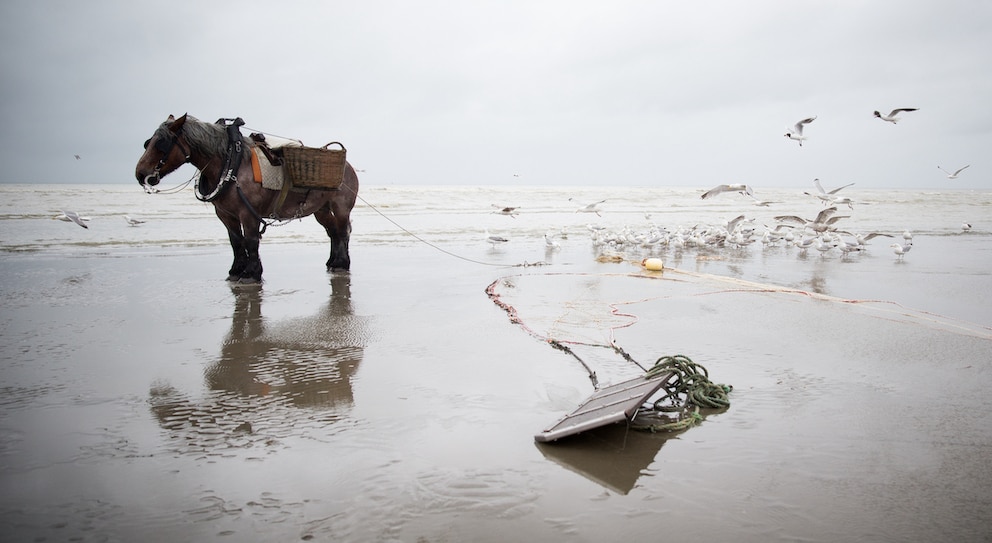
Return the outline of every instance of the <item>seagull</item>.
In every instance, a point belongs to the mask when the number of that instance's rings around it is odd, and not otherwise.
[[[495,204],[492,204],[492,207],[497,208],[493,213],[511,216],[512,219],[518,214],[517,207],[503,207],[501,208]]]
[[[748,196],[752,199],[755,206],[762,207],[768,207],[772,204],[778,202],[770,201],[760,200],[749,194]]]
[[[81,159],[80,155],[76,154],[74,156],[76,160],[80,160]]]
[[[945,170],[939,166],[937,167],[946,174],[948,179],[956,179],[962,171],[971,165],[966,165],[952,173]]]
[[[72,211],[62,211],[62,216],[57,216],[54,218],[68,222],[70,221],[75,223],[84,228],[88,228],[84,221],[89,219],[80,217],[76,212]]]
[[[887,237],[894,237],[889,234],[874,232],[872,232],[864,235],[859,234],[855,234],[855,238],[859,245],[866,246],[868,241],[876,237],[882,236]]]
[[[902,234],[903,239],[909,244],[910,244],[911,246],[913,237],[912,233],[907,230],[905,230]]]
[[[753,194],[751,187],[745,184],[723,184],[715,187],[704,193],[700,197],[703,199],[713,197],[725,192],[737,192],[743,195],[752,196]]]
[[[835,197],[832,201],[832,205],[846,205],[853,210],[854,201],[847,197]]]
[[[836,230],[835,223],[841,219],[850,217],[848,216],[833,216],[837,211],[837,207],[830,207],[822,210],[813,221],[793,215],[776,216],[774,219],[780,222],[794,223],[805,228],[809,228],[818,233]]]
[[[146,221],[142,220],[134,219],[128,216],[129,215],[124,215],[123,217],[130,227],[131,226],[137,226],[146,222]]]
[[[561,245],[550,236],[546,233],[544,237],[546,248],[552,250],[560,249]]]
[[[814,121],[817,117],[815,116],[798,121],[791,130],[785,134],[785,137],[799,142],[799,146],[801,147],[803,141],[808,138],[803,136],[803,131],[804,125],[808,124]]]
[[[491,235],[487,228],[485,231],[486,240],[494,247],[500,244],[507,243],[509,240],[503,237],[495,235]]]
[[[804,191],[804,194],[815,197],[823,201],[825,205],[834,202],[835,198],[835,194],[844,188],[854,185],[856,183],[851,183],[834,189],[830,191],[825,191],[821,184],[819,179],[815,178],[813,182],[817,190],[817,194]]]
[[[919,108],[898,108],[893,110],[887,115],[883,115],[877,110],[873,113],[875,117],[879,118],[884,121],[890,122],[896,124],[900,119],[897,115],[903,112],[908,112],[917,111]]]
[[[590,213],[594,213],[598,216],[601,216],[599,212],[598,206],[606,201],[606,199],[598,201],[579,208],[575,211],[576,213],[583,212]],[[569,201],[572,201],[573,199],[569,197]]]
[[[961,225],[961,227],[962,231],[966,232],[971,230],[972,229],[972,225],[969,223],[966,222]]]
[[[906,244],[894,243],[890,245],[899,260],[903,259],[904,255],[912,249],[912,243]]]

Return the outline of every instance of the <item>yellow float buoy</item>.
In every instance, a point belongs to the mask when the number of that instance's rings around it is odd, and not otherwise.
[[[641,263],[644,268],[651,271],[663,271],[664,267],[663,261],[659,258],[645,258]]]

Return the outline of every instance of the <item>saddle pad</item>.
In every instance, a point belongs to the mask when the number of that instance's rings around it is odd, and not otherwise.
[[[264,155],[260,157],[255,148],[252,148],[252,163],[257,163],[261,174],[261,183],[264,188],[274,190],[281,190],[284,182],[284,168],[281,166],[273,166]]]

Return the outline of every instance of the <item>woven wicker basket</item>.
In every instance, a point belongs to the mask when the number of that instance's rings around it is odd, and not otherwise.
[[[282,147],[283,152],[285,171],[291,181],[294,188],[336,190],[343,181],[346,161],[346,150],[340,142],[332,142],[320,148],[300,147]],[[340,149],[327,149],[332,145],[338,145]]]

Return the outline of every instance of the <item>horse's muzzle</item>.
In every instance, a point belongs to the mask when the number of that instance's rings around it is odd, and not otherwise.
[[[140,185],[144,188],[146,192],[157,192],[157,190],[152,188],[160,183],[161,179],[158,171],[151,172],[153,173],[142,176],[141,172],[136,172],[136,177]]]

